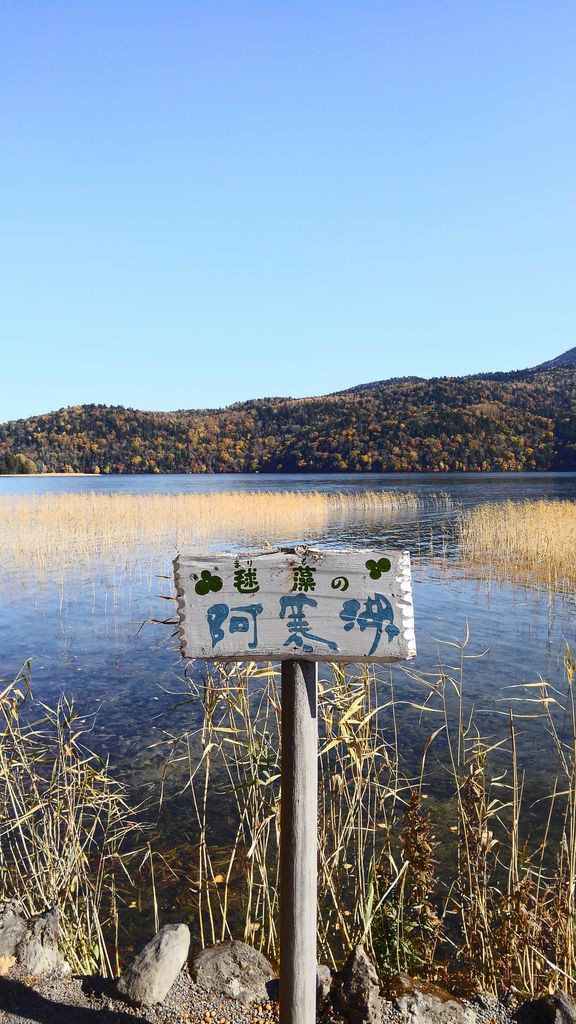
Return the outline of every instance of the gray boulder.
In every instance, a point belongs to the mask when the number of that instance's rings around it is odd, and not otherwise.
[[[316,997],[317,1007],[322,1007],[330,995],[332,984],[332,974],[330,968],[326,965],[317,965],[316,982]]]
[[[385,999],[392,1001],[395,1007],[410,1024],[471,1024],[476,1024],[477,1018],[476,1010],[437,985],[412,979],[406,975],[398,974],[388,985],[384,993]]]
[[[26,924],[22,914],[22,905],[16,901],[2,901],[0,904],[0,957],[10,957],[14,956],[16,947],[26,932]]]
[[[119,980],[117,986],[118,992],[132,1004],[148,1006],[163,1002],[187,959],[190,945],[190,933],[186,924],[168,924],[163,927],[144,947],[132,962]]]
[[[238,940],[232,940],[203,950],[193,959],[191,967],[191,976],[198,985],[208,992],[218,996],[234,999],[245,1005],[264,1002],[275,996],[277,985],[274,969],[261,952]]]
[[[26,931],[18,943],[15,950],[16,961],[20,968],[33,975],[39,975],[53,973],[64,975],[71,972],[70,967],[63,957],[58,948],[59,927],[57,910],[54,908],[44,914],[35,916],[26,922]]]
[[[382,1017],[382,1006],[376,969],[368,957],[362,945],[358,945],[350,954],[341,972],[342,984],[339,993],[339,1000],[340,1008],[350,1024],[380,1024]]]
[[[573,998],[564,992],[559,991],[550,995],[529,1001],[522,1006],[518,1013],[518,1020],[523,1024],[576,1024],[576,1004]]]
[[[72,970],[58,949],[59,932],[58,915],[56,908],[28,919],[24,918],[22,905],[14,901],[0,903],[0,956],[14,959],[15,964],[19,970],[38,976],[49,973],[63,975],[69,974]]]

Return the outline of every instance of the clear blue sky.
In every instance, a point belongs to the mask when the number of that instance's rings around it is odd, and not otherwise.
[[[262,395],[314,395],[389,376],[458,374],[531,365],[576,345],[576,5],[572,2],[473,0],[285,0],[241,2],[167,0],[3,0],[0,10],[0,381],[0,421],[88,401],[164,410],[219,405]]]

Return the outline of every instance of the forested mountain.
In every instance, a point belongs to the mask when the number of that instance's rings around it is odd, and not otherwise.
[[[239,403],[220,410],[196,410],[161,413],[95,405],[78,406],[0,425],[0,472],[73,471],[114,473],[171,472],[441,471],[576,470],[576,352],[575,348],[552,361],[528,370],[455,378],[398,378],[358,387],[337,394],[305,399],[271,398]]]

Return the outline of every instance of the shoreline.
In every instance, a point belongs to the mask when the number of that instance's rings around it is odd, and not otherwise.
[[[61,472],[56,472],[54,473],[35,473],[13,474],[0,474],[0,479],[18,479],[25,478],[29,479],[44,478],[51,478],[64,477],[68,478],[85,477],[97,477],[100,475],[111,476],[109,475],[120,476],[125,474],[98,474],[82,472],[67,473]]]
[[[576,476],[576,470],[548,470],[438,471],[421,470],[415,471],[382,472],[358,471],[353,472],[314,470],[303,472],[268,471],[238,472],[185,472],[131,473],[47,472],[25,473],[0,473],[0,481],[4,479],[25,479],[76,478],[115,479],[174,478],[178,477],[203,479],[212,477],[237,479],[242,478],[295,478],[304,480],[317,478],[338,479],[420,479],[425,477],[430,479],[495,478],[516,478],[571,477]]]

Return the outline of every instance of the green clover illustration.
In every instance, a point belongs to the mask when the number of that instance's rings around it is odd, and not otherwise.
[[[214,575],[208,570],[203,570],[200,575],[200,580],[199,578],[195,585],[195,592],[202,596],[206,595],[210,592],[217,592],[221,590],[223,585],[222,579],[218,576]]]
[[[381,578],[382,574],[388,572],[391,567],[391,563],[389,559],[384,557],[377,561],[370,559],[365,563],[366,567],[369,571],[370,579],[377,580]]]

